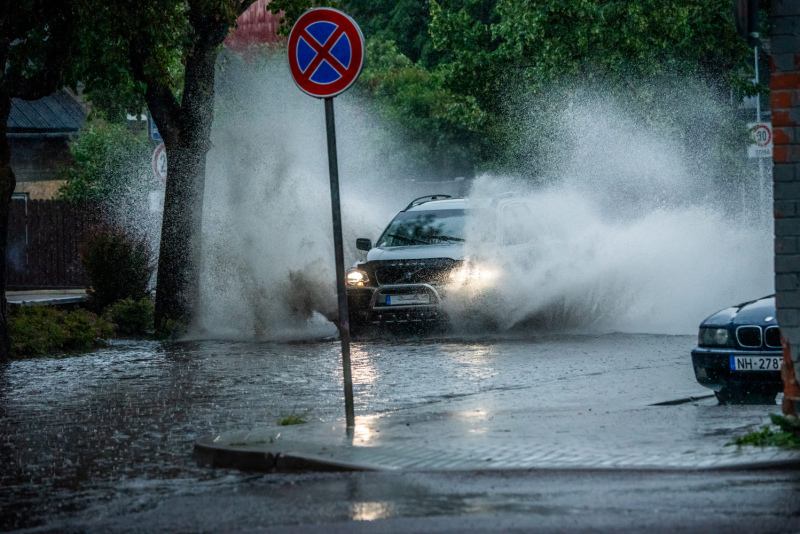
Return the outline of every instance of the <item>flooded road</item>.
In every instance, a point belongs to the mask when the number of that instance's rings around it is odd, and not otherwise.
[[[205,341],[173,343],[147,342],[116,342],[113,346],[89,354],[11,362],[0,369],[0,530],[36,527],[83,511],[115,509],[129,512],[152,507],[158,500],[200,491],[238,490],[253,479],[253,475],[196,466],[191,457],[193,441],[206,433],[273,425],[279,417],[292,413],[306,414],[309,421],[329,421],[344,417],[338,340],[286,344]],[[597,404],[640,407],[705,391],[694,382],[689,353],[695,341],[692,336],[612,335],[597,336],[549,336],[530,339],[381,340],[354,343],[352,354],[357,416],[431,407],[500,392],[517,392],[541,408]]]

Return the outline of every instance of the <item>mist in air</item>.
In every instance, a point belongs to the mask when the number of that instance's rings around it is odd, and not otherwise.
[[[686,142],[645,124],[598,93],[557,110],[552,148],[540,156],[519,156],[516,172],[508,175],[482,174],[473,181],[469,196],[477,198],[508,192],[527,200],[531,210],[513,223],[529,238],[510,246],[468,239],[466,249],[473,260],[489,263],[503,273],[479,302],[456,298],[450,304],[456,330],[476,327],[470,308],[480,306],[480,323],[489,330],[603,332],[613,331],[692,334],[701,320],[717,309],[769,294],[773,290],[771,229],[764,206],[752,201],[752,190],[719,179],[720,166],[712,146],[686,150]],[[282,57],[254,65],[233,61],[217,74],[218,106],[214,124],[205,193],[202,308],[194,335],[246,339],[295,339],[337,335],[331,320],[336,314],[330,198],[322,101],[305,96],[294,86]],[[435,186],[420,186],[418,181],[452,177],[415,177],[404,174],[401,139],[353,91],[335,99],[346,261],[348,266],[365,255],[354,248],[356,236],[375,239],[395,214],[417,195],[438,193]],[[709,96],[686,94],[687,106],[713,106]],[[531,133],[538,127],[535,113],[530,116]]]

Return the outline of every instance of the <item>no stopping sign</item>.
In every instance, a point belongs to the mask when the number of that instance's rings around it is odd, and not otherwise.
[[[329,8],[318,8],[307,11],[299,18],[293,27],[289,37],[288,50],[290,69],[294,80],[300,89],[311,96],[319,98],[334,97],[349,88],[357,79],[362,69],[365,53],[364,39],[359,27],[349,16],[337,10]]]

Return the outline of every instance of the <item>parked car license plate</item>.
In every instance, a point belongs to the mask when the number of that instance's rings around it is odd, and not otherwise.
[[[740,371],[779,371],[781,367],[782,357],[778,356],[773,357],[757,356],[736,356],[730,355],[730,369]]]
[[[386,306],[401,305],[405,305],[430,304],[430,295],[423,293],[421,294],[408,294],[386,295]]]

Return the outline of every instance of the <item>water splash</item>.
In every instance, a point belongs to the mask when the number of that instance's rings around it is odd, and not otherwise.
[[[204,217],[202,299],[198,336],[283,339],[337,334],[328,319],[336,314],[331,212],[323,103],[298,91],[281,56],[259,63],[232,62],[218,77],[218,105],[212,135],[213,147],[208,156]],[[375,237],[413,194],[407,176],[402,176],[402,165],[390,166],[386,162],[402,160],[402,151],[385,126],[374,118],[356,95],[345,95],[335,99],[346,265],[364,255],[355,250],[356,237]]]
[[[647,124],[601,97],[586,98],[586,92],[558,112],[553,138],[559,144],[545,149],[546,158],[533,176],[530,162],[520,158],[518,176],[483,175],[474,181],[471,196],[480,197],[507,191],[530,202],[531,214],[512,223],[533,240],[512,246],[489,246],[474,239],[466,246],[471,256],[499,265],[503,274],[492,291],[479,296],[481,315],[458,313],[470,307],[451,306],[457,324],[483,327],[546,330],[556,327],[582,331],[692,333],[701,319],[720,308],[772,292],[771,233],[765,217],[737,182],[728,180],[711,144],[687,148],[686,139]],[[330,206],[322,103],[297,92],[282,61],[273,60],[258,64],[231,63],[218,77],[218,104],[209,156],[204,219],[204,255],[199,336],[276,339],[336,335],[328,318],[335,316],[335,301]],[[376,237],[389,220],[415,195],[441,192],[439,186],[416,187],[403,175],[402,144],[355,93],[336,98],[346,264],[364,256],[353,248],[356,237]],[[694,109],[704,109],[705,119],[722,113],[709,95],[686,95]],[[690,114],[696,136],[714,135],[715,123]]]
[[[504,215],[519,245],[488,245],[475,239],[469,240],[468,252],[475,260],[499,265],[502,275],[493,289],[478,296],[483,321],[502,329],[519,328],[666,333],[692,333],[702,319],[719,309],[773,292],[771,230],[767,213],[760,213],[758,204],[742,202],[739,188],[720,177],[720,162],[712,151],[691,154],[677,139],[644,124],[599,96],[562,111],[557,139],[570,139],[568,146],[554,149],[543,177],[526,180],[486,175],[475,181],[471,197],[488,197],[507,190],[526,203],[528,210]],[[479,228],[492,222],[478,220],[472,225]]]

